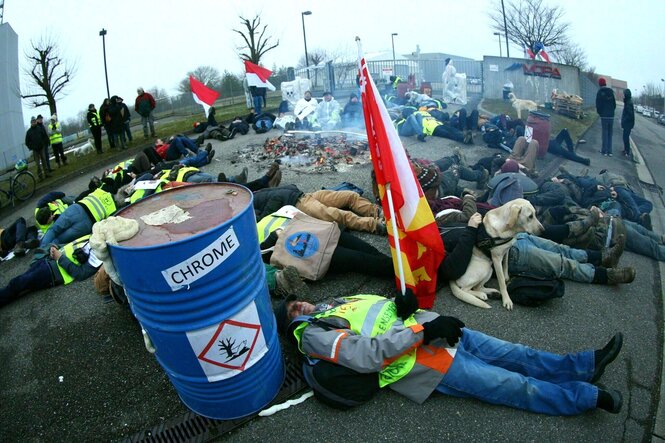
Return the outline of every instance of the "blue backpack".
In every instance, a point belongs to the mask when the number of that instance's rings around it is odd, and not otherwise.
[[[488,203],[495,207],[499,207],[508,202],[518,198],[523,198],[524,195],[522,186],[520,182],[517,178],[510,176],[505,176],[498,182],[492,191],[491,197],[488,199]]]

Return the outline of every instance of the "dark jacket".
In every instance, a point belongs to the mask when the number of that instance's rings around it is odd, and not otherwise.
[[[304,193],[293,184],[287,185],[287,186],[262,189],[254,193],[253,204],[257,219],[260,220],[264,217],[278,210],[285,205],[291,205],[295,206],[297,202]]]
[[[48,146],[50,142],[49,138],[44,128],[38,125],[34,125],[36,126],[32,126],[27,130],[25,138],[25,143],[28,149],[32,151],[38,151]]]
[[[616,108],[616,103],[613,90],[606,86],[599,88],[596,97],[596,109],[598,114],[602,117],[609,118],[614,117],[614,113]]]
[[[110,127],[113,132],[118,133],[122,131],[124,123],[127,117],[126,113],[129,111],[126,111],[127,107],[124,104],[118,103],[115,95],[111,100],[111,103],[108,109],[108,112],[111,118]]]
[[[632,94],[630,89],[624,89],[624,108],[622,112],[621,123],[621,127],[624,129],[633,129],[635,121],[635,116],[634,105],[632,99]]]
[[[110,99],[105,99],[103,103],[99,106],[99,115],[101,120],[101,124],[107,129],[111,127],[111,120],[112,118],[110,114],[110,109],[111,103]]]
[[[472,256],[473,248],[476,242],[477,229],[464,225],[453,226],[439,227],[440,234],[443,241],[446,254],[444,259],[440,265],[437,274],[440,282],[445,281],[453,281],[458,279],[465,273]]]

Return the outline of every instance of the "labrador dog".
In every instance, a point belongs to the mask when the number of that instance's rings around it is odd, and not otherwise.
[[[521,119],[522,110],[531,111],[537,111],[538,105],[534,101],[516,98],[515,94],[511,92],[508,95],[509,98],[513,107],[516,111],[519,119]]]
[[[496,293],[501,293],[503,307],[512,311],[513,304],[509,296],[506,283],[509,279],[508,266],[508,255],[517,233],[523,232],[538,234],[543,231],[543,227],[536,217],[536,211],[530,202],[524,199],[515,199],[497,208],[488,211],[483,220],[482,225],[487,235],[480,235],[480,229],[477,243],[473,250],[472,257],[463,276],[449,284],[454,295],[461,300],[478,307],[491,308],[484,300],[487,300],[487,294]],[[491,277],[493,268],[496,274],[499,284],[499,290],[483,287]],[[489,251],[490,258],[479,247]]]
[[[94,148],[94,143],[92,139],[88,139],[86,142],[80,145],[75,147],[72,151],[75,157],[76,156],[83,156],[88,154],[89,153],[93,152]]]

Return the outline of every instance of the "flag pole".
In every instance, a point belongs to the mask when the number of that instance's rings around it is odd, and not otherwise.
[[[391,183],[386,183],[386,195],[388,203],[391,223],[392,233],[394,241],[399,275],[401,292],[403,296],[406,291],[404,272],[401,251],[400,240],[396,222],[394,205],[391,190]],[[360,38],[357,35],[355,39],[358,46],[358,56],[359,66],[362,58],[362,47]],[[368,82],[364,83],[363,87],[368,87]],[[369,132],[370,128],[367,128],[368,139],[370,135]],[[362,69],[360,65],[358,70]]]
[[[401,254],[401,250],[396,222],[395,214],[391,190],[390,188],[391,184],[387,182],[386,189],[392,232],[395,246],[400,282],[401,286],[400,288],[403,296],[405,293],[406,289],[403,265]]]

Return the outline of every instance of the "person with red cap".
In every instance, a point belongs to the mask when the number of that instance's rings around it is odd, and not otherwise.
[[[601,119],[602,129],[602,146],[601,153],[605,156],[612,156],[612,140],[613,122],[616,105],[614,93],[612,89],[607,86],[606,78],[600,77],[598,83],[600,87],[596,96],[596,109]]]

